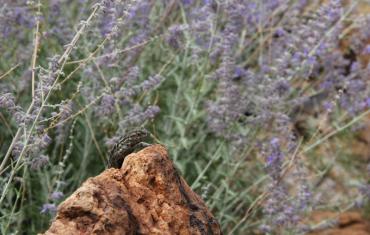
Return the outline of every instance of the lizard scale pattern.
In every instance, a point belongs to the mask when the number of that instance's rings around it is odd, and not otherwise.
[[[144,129],[138,129],[140,130],[135,130],[129,133],[123,137],[119,139],[119,141],[114,145],[109,154],[108,163],[108,168],[120,168],[126,156],[135,151],[135,149],[139,148],[140,147],[144,147],[150,145],[143,142],[149,135],[148,131]]]

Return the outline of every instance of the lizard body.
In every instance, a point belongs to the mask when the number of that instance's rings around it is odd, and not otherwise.
[[[130,132],[124,136],[120,138],[110,151],[108,159],[108,168],[120,168],[126,156],[135,151],[136,148],[149,146],[147,145],[150,145],[144,142],[143,141],[150,135],[149,132],[145,129],[139,129]]]

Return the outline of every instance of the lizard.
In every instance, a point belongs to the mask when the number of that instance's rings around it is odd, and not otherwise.
[[[126,156],[130,154],[136,150],[136,149],[146,147],[150,145],[150,144],[143,142],[148,136],[149,138],[150,134],[146,129],[142,128],[141,129],[137,129],[130,132],[120,138],[110,151],[109,153],[108,160],[108,168],[120,168]]]

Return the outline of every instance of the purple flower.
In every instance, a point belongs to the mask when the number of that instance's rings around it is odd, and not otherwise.
[[[329,101],[326,102],[325,101],[323,106],[326,111],[331,112],[332,112],[333,108],[333,103]]]
[[[145,110],[145,114],[149,119],[153,119],[160,111],[160,108],[158,106],[154,105],[151,106],[150,106]]]
[[[284,29],[280,27],[276,29],[275,34],[279,37],[281,37],[285,35],[286,33]]]
[[[57,200],[61,199],[64,195],[62,192],[58,191],[55,191],[51,193],[50,198],[53,200]]]
[[[308,208],[309,205],[312,201],[312,194],[310,189],[307,183],[307,182],[303,181],[305,182],[299,182],[301,183],[299,186],[299,190],[297,198],[298,199],[297,202],[298,202],[297,205],[299,209],[303,211]]]
[[[361,64],[359,62],[355,62],[353,63],[352,63],[350,68],[351,72],[355,73],[357,71],[361,69]]]
[[[20,106],[14,106],[11,110],[10,108],[10,113],[12,114],[14,119],[19,126],[25,125],[26,121],[27,117],[28,119],[28,115],[26,115],[26,112],[25,114]]]
[[[370,53],[370,45],[367,45],[365,48],[363,53],[366,55],[369,55]]]
[[[365,101],[368,108],[370,108],[370,97],[366,98],[366,101]]]
[[[191,34],[195,43],[194,52],[193,57],[198,57],[201,53],[205,52],[209,48],[212,38],[212,27],[214,23],[215,19],[215,13],[212,7],[212,1],[208,0],[204,1],[204,5],[198,8],[191,9],[188,13],[189,25],[189,31],[186,31]],[[218,36],[215,35],[215,39],[214,37],[213,40],[218,41]],[[217,54],[217,52],[212,51],[212,53]]]
[[[280,146],[279,143],[279,141],[280,143],[279,138],[275,137],[271,139],[270,142],[271,145],[274,150],[278,150]]]
[[[120,91],[120,96],[124,98],[127,98],[132,97],[138,94],[139,90],[138,91],[137,87],[131,87],[133,88],[122,89],[122,91]]]
[[[168,33],[166,36],[166,41],[171,47],[175,49],[179,49],[183,47],[184,41],[184,31],[188,29],[188,26],[184,25],[173,25],[168,29]]]
[[[149,76],[149,78],[148,79],[143,81],[142,83],[137,85],[133,85],[133,81],[129,82],[126,85],[128,86],[123,87],[115,93],[119,99],[127,100],[126,101],[137,95],[141,94],[141,92],[148,92],[154,89],[160,85],[160,84],[164,79],[165,78],[158,74],[154,76]]]
[[[143,91],[145,91],[145,92],[153,89],[159,85],[164,79],[165,78],[158,74],[154,76],[151,76],[140,85]]]
[[[57,210],[57,208],[55,204],[53,203],[46,203],[45,205],[44,203],[41,209],[41,213],[43,214],[47,214],[47,213],[51,214],[55,214]]]
[[[21,152],[24,147],[24,144],[20,141],[18,140],[15,144],[14,148],[13,146],[12,154],[15,158],[16,159],[18,158]]]
[[[280,176],[281,173],[284,156],[281,150],[280,144],[280,140],[279,139],[275,137],[270,140],[270,145],[267,151],[268,151],[268,155],[266,158],[266,169],[268,173],[273,179],[277,180]]]
[[[307,63],[310,67],[311,66],[315,65],[316,61],[316,58],[314,56],[310,56],[309,58],[308,56]]]
[[[120,136],[114,136],[111,138],[106,138],[105,141],[105,145],[110,149],[115,145],[120,138]]]
[[[234,72],[234,76],[237,77],[243,77],[245,74],[246,73],[244,69],[239,67],[236,67]]]
[[[125,75],[120,78],[113,78],[110,80],[114,85],[116,87],[120,87],[123,85],[126,89],[132,87],[139,78],[140,72],[140,70],[138,66],[132,66],[134,67],[130,67]]]
[[[115,106],[115,100],[114,96],[106,94],[101,99],[100,105],[97,107],[96,112],[97,110],[97,115],[101,117],[109,117],[116,111]]]
[[[14,107],[15,105],[14,100],[14,96],[10,93],[6,93],[0,96],[0,108],[4,108],[8,109]]]
[[[140,125],[141,125],[147,121],[152,119],[160,112],[160,108],[158,106],[154,105],[150,106],[145,109],[141,106],[136,104],[129,111],[126,116],[124,120],[122,120],[119,124],[121,129],[125,130],[129,127]]]
[[[360,186],[359,189],[360,193],[365,197],[369,199],[370,199],[370,184],[364,184]]]
[[[276,92],[280,95],[278,96],[283,96],[287,94],[288,94],[289,91],[291,87],[291,84],[287,81],[283,79],[278,81],[277,81],[275,85],[276,87]]]
[[[2,2],[4,6],[1,12],[0,23],[0,28],[3,37],[8,37],[13,36],[19,39],[22,39],[26,37],[25,33],[23,31],[26,29],[30,29],[34,27],[36,21],[32,11],[33,10],[18,1],[6,1]]]
[[[59,110],[60,120],[64,120],[68,118],[72,113],[73,107],[73,102],[71,100],[67,100],[69,101],[63,102],[62,102],[61,106],[60,104]]]
[[[261,224],[263,225],[259,226],[259,229],[262,231],[260,232],[267,233],[271,233],[272,229],[271,226],[265,224]]]
[[[46,148],[52,141],[52,139],[46,134],[45,134],[41,137],[40,146],[41,144],[41,148]]]
[[[193,0],[182,0],[182,3],[185,5],[191,5],[193,2]]]
[[[49,165],[49,157],[46,155],[41,154],[41,155],[33,157],[30,163],[31,169],[34,170],[38,170],[47,165],[48,163]]]

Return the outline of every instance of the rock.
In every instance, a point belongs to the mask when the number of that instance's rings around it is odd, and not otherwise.
[[[346,212],[342,213],[338,215],[338,214],[334,212],[324,211],[318,211],[313,213],[312,218],[311,217],[312,222],[319,223],[325,220],[337,218],[337,223],[334,227],[320,230],[315,232],[309,233],[309,235],[370,235],[370,222],[362,217],[360,213],[354,211]]]
[[[354,157],[356,157],[364,166],[368,165],[366,163],[370,161],[370,115],[365,115],[367,116],[362,119],[361,128],[357,132],[354,139],[353,137],[350,142],[349,140],[348,142],[348,146],[349,147],[345,146],[353,151]]]
[[[89,179],[67,199],[59,205],[56,217],[49,229],[43,234],[47,235],[66,234],[72,235],[77,234],[193,234],[221,234],[220,225],[209,211],[201,198],[193,192],[184,180],[178,174],[168,156],[167,150],[161,145],[152,145],[136,153],[133,153],[126,157],[121,169],[107,169],[99,175]]]

